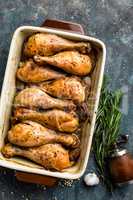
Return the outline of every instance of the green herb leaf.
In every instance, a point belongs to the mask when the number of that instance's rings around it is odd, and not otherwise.
[[[108,88],[108,80],[105,76],[102,88],[101,94],[98,111],[96,120],[94,137],[93,142],[93,149],[98,169],[98,171],[101,177],[103,177],[104,181],[107,182],[105,179],[105,161],[108,156],[109,157],[113,149],[112,148],[113,144],[117,141],[119,134],[120,124],[122,115],[119,109],[122,97],[122,93],[120,90],[112,91]]]

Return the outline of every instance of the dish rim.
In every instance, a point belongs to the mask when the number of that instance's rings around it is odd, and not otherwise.
[[[2,159],[0,161],[0,166],[12,169],[29,173],[39,174],[44,175],[56,177],[60,178],[71,179],[76,179],[81,177],[84,173],[86,169],[89,158],[90,150],[92,144],[92,140],[94,131],[94,127],[96,118],[96,112],[97,112],[100,95],[100,91],[101,91],[103,77],[104,73],[104,69],[106,57],[106,48],[104,42],[96,38],[85,35],[82,35],[78,33],[69,32],[61,30],[57,30],[55,29],[42,27],[30,26],[19,26],[14,33],[12,38],[6,67],[3,84],[2,86],[0,104],[0,114],[1,112],[1,107],[3,103],[2,101],[2,97],[4,93],[6,82],[6,75],[10,64],[10,60],[12,56],[12,52],[15,44],[14,45],[14,41],[19,33],[27,30],[28,31],[35,31],[39,32],[43,31],[47,32],[64,36],[75,37],[73,38],[81,40],[84,39],[90,41],[95,42],[99,44],[102,50],[102,55],[101,70],[101,74],[99,74],[99,81],[96,96],[97,97],[95,103],[94,109],[94,113],[92,119],[90,131],[89,140],[84,159],[84,163],[83,164],[82,169],[78,170],[78,172],[72,173],[74,174],[67,172],[54,172],[46,170],[38,169],[26,166],[18,165],[19,166],[14,165],[14,163],[13,162]]]

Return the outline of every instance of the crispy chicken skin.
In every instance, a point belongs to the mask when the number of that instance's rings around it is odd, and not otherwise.
[[[36,108],[49,109],[54,108],[63,109],[67,108],[70,109],[74,109],[75,107],[74,103],[72,101],[66,100],[62,100],[54,98],[50,96],[40,89],[38,88],[27,88],[19,92],[15,98],[14,105],[16,106],[20,106],[30,108]]]
[[[52,81],[48,83],[43,82],[39,84],[40,87],[49,94],[55,97],[57,97],[63,99],[70,99],[76,102],[76,103],[80,103],[84,101],[85,99],[85,88],[81,83],[80,79],[79,79],[76,77],[64,77],[66,78],[61,78],[57,80]]]
[[[47,63],[57,67],[64,70],[65,71],[72,74],[80,76],[84,76],[90,73],[92,68],[92,62],[90,57],[89,56],[89,55],[80,54],[78,51],[65,51],[56,54],[52,56],[44,56],[36,55],[34,56],[34,60],[39,64],[41,65],[45,63]]]
[[[54,34],[46,33],[37,33],[37,32],[32,35],[28,36],[24,42],[22,52],[22,56],[16,74],[16,94],[14,98],[11,120],[11,127],[7,132],[7,136],[3,147],[0,152],[8,159],[17,156],[26,158],[38,164],[48,170],[57,171],[61,172],[65,169],[71,167],[79,158],[81,149],[80,144],[80,135],[84,121],[89,121],[90,114],[88,110],[87,100],[90,94],[91,80],[89,76],[96,65],[97,57],[97,51],[95,48],[91,48],[91,44],[87,42],[72,41]]]
[[[69,157],[69,152],[65,149],[59,144],[48,144],[38,147],[20,148],[9,143],[5,145],[2,150],[3,155],[7,158],[10,158],[16,156],[20,156],[25,157],[41,165],[46,169],[61,171],[66,168],[70,167],[71,165]]]
[[[78,136],[77,136],[74,134],[65,134],[57,133],[53,130],[47,128],[43,126],[38,123],[30,121],[24,121],[12,127],[8,132],[8,140],[13,144],[24,147],[32,147],[39,146],[50,143],[60,143],[65,146],[67,147],[74,148],[78,147],[80,143]]]
[[[21,62],[16,74],[16,77],[20,80],[24,82],[38,83],[39,82],[46,81],[54,79],[57,79],[65,76],[64,74],[56,71],[52,69],[46,64],[42,66],[37,65],[32,59],[29,59],[29,60],[22,62]]]
[[[14,110],[14,119],[21,121],[26,120],[30,120],[35,121],[45,126],[58,131],[62,132],[66,132],[71,133],[77,130],[77,129],[79,125],[79,121],[75,112],[74,111],[70,112],[67,112],[60,110],[55,109],[43,112],[35,111],[37,110],[32,110],[24,108],[19,108],[19,107]]]
[[[37,54],[39,55],[46,56],[52,55],[63,50],[77,50],[83,53],[86,53],[90,51],[91,50],[91,46],[89,43],[81,42],[74,42],[63,38],[53,34],[42,33],[38,33],[29,37],[27,42],[25,43],[24,48],[24,55],[29,56],[27,57],[32,57]]]

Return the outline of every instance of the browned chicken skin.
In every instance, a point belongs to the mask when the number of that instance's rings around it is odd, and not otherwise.
[[[62,100],[54,98],[50,96],[40,89],[36,88],[27,88],[18,93],[18,94],[15,98],[14,104],[16,105],[14,106],[19,106],[31,108],[36,108],[49,109],[54,108],[63,109],[67,108],[70,109],[74,109],[75,107],[75,106],[72,101],[66,100]]]
[[[70,133],[76,131],[79,125],[79,121],[75,113],[76,112],[72,112],[68,113],[61,110],[59,110],[55,109],[43,112],[39,112],[39,111],[22,108],[16,108],[14,111],[14,118],[17,120],[21,120],[19,121],[26,120],[30,120],[35,121],[39,123],[52,129],[57,130],[62,132],[66,132]]]
[[[42,66],[37,65],[31,58],[30,60],[24,61],[26,62],[22,62],[21,61],[20,66],[17,71],[16,75],[18,79],[24,82],[28,82],[35,83],[49,80],[56,79],[63,77],[64,77],[64,74],[62,73],[60,73],[54,70],[49,68],[46,64]]]
[[[25,157],[41,165],[45,168],[47,169],[51,169],[60,171],[71,166],[70,160],[69,158],[69,154],[67,150],[63,148],[60,144],[49,144],[43,145],[39,147],[21,148],[18,147],[11,144],[7,144],[3,147],[2,151],[3,155],[7,158],[10,158],[16,156],[20,156]]]
[[[51,81],[53,82],[46,83],[44,82],[39,84],[39,86],[49,94],[55,97],[61,98],[64,99],[70,99],[75,101],[76,102],[80,103],[84,101],[85,99],[85,88],[81,83],[81,82],[78,78],[72,77],[64,77],[66,78],[61,78],[57,80]]]
[[[86,119],[86,114],[88,110],[86,109],[87,89],[89,95],[89,88],[85,85],[90,85],[90,78],[88,82],[87,76],[95,65],[95,61],[96,57],[90,44],[86,42],[74,42],[53,34],[43,33],[35,33],[24,43],[23,54],[26,61],[20,62],[20,65],[16,73],[17,81],[18,81],[17,95],[15,96],[12,121],[12,127],[8,132],[7,138],[10,143],[6,144],[1,151],[6,158],[10,158],[16,156],[21,156],[29,159],[43,166],[45,169],[61,171],[71,166],[80,156],[80,138],[72,132],[80,131],[79,126],[83,125],[78,121]],[[83,119],[83,113],[85,113],[85,118]],[[71,74],[76,75],[70,77]],[[77,116],[76,112],[79,112]]]
[[[77,51],[65,51],[56,54],[52,56],[43,56],[35,55],[34,58],[35,61],[40,64],[48,63],[61,69],[62,69],[67,72],[72,74],[80,76],[84,76],[90,73],[90,72],[92,68],[92,63],[91,58],[87,55],[81,54]]]
[[[8,132],[8,140],[13,144],[24,147],[30,147],[39,146],[50,143],[60,143],[68,147],[75,148],[79,146],[80,142],[78,136],[77,136],[74,134],[70,135],[61,133],[57,133],[53,130],[47,128],[43,126],[38,123],[30,121],[24,121],[24,122],[17,124],[11,128]]]
[[[63,50],[77,50],[83,53],[89,52],[91,49],[91,47],[89,43],[81,42],[74,42],[63,38],[53,34],[42,33],[38,33],[29,37],[28,41],[25,43],[24,50],[24,54],[29,57],[31,57],[37,54],[39,55],[46,56],[52,55]]]

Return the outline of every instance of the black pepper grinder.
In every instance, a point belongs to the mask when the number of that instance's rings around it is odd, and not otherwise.
[[[121,145],[122,143],[126,143],[128,139],[128,135],[124,136],[122,136],[121,140],[116,143],[118,144],[115,144],[115,147],[110,159],[110,165],[109,163],[110,172],[113,183],[118,185],[122,185],[126,183],[132,184],[133,182],[133,156],[128,153],[127,149],[118,147],[118,145]]]

